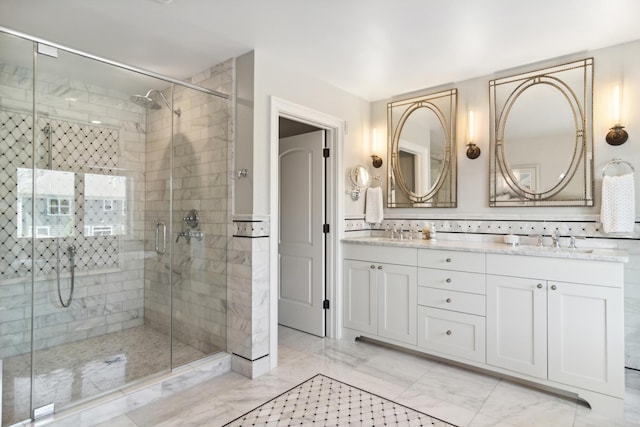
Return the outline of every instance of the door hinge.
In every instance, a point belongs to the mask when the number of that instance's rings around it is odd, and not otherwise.
[[[323,148],[323,157],[325,158],[329,158],[330,156],[330,149],[328,148]]]
[[[330,232],[330,225],[328,224],[323,224],[323,233],[326,234]]]
[[[323,309],[325,309],[325,310],[330,308],[330,304],[329,300],[324,300],[323,303]]]

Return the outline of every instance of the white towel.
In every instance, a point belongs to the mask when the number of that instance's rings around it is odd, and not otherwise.
[[[381,223],[383,220],[383,195],[381,187],[377,187],[373,188],[371,187],[366,190],[365,213],[365,221],[368,223]]]
[[[603,225],[603,229],[605,233],[628,233],[634,231],[635,213],[635,202],[634,173],[618,176],[604,176],[602,183],[602,191],[601,212],[600,219]]]

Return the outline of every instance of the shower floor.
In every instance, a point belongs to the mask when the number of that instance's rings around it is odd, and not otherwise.
[[[148,326],[140,326],[122,331],[37,351],[35,355],[35,392],[34,408],[55,402],[57,411],[71,402],[76,402],[111,391],[153,374],[169,371],[168,336]],[[30,418],[29,406],[30,398],[30,354],[24,354],[3,360],[2,417],[2,427]],[[207,355],[188,345],[174,341],[173,350],[174,366],[184,365]]]

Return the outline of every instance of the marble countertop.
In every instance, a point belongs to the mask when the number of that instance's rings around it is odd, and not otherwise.
[[[385,237],[354,237],[342,239],[343,243],[367,245],[393,246],[426,249],[455,250],[475,252],[546,257],[615,262],[628,262],[628,254],[625,250],[586,247],[573,249],[532,246],[530,245],[512,246],[504,243],[457,240],[444,240],[440,239],[435,241],[418,239],[392,239]]]

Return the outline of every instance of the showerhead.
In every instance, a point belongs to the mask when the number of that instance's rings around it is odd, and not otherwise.
[[[149,96],[152,90],[145,95],[132,95],[129,100],[137,105],[142,107],[146,109],[150,109],[157,110],[161,109],[161,105],[159,104],[153,99]]]
[[[152,93],[158,93],[168,108],[171,109],[170,105],[166,98],[162,92],[154,89],[148,91],[145,95],[133,95],[130,97],[130,101],[144,108],[149,109],[158,110],[162,108],[160,104],[154,100],[151,96]],[[181,112],[178,108],[177,110],[173,110],[174,113],[180,117]]]

